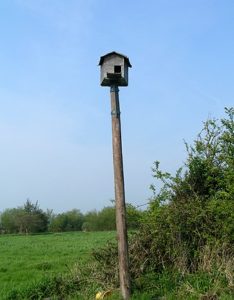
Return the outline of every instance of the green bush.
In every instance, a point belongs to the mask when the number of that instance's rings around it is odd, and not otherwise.
[[[173,266],[178,264],[178,259],[182,263],[184,268],[192,269],[196,269],[197,261],[197,257],[200,249],[206,245],[219,244],[233,245],[234,239],[234,197],[233,193],[234,179],[234,108],[226,109],[227,119],[222,119],[220,123],[216,120],[209,120],[204,123],[204,127],[192,146],[187,145],[188,156],[183,173],[183,167],[179,169],[175,177],[168,173],[162,172],[159,168],[159,163],[156,161],[153,171],[154,177],[163,181],[163,188],[157,194],[155,186],[152,186],[154,193],[149,209],[144,222],[143,231],[148,232],[148,239],[151,235],[151,244],[147,246],[150,247],[153,255],[161,257],[161,261],[154,262],[157,267]]]
[[[157,191],[156,186],[152,185],[153,196],[148,209],[143,215],[140,228],[129,240],[130,270],[133,287],[145,291],[146,287],[154,293],[157,289],[154,285],[153,280],[147,278],[169,273],[168,280],[173,282],[172,274],[180,274],[175,278],[174,294],[173,298],[186,299],[185,294],[191,286],[191,299],[199,299],[203,294],[204,298],[211,296],[218,297],[222,293],[227,294],[227,300],[233,290],[234,256],[234,156],[234,108],[226,109],[227,118],[219,120],[209,120],[204,123],[204,127],[192,146],[186,145],[188,155],[185,165],[177,171],[175,177],[167,172],[162,172],[159,167],[159,162],[155,162],[153,169],[153,175],[157,180],[161,180],[163,184],[161,189]],[[100,281],[108,283],[113,286],[118,286],[118,264],[116,244],[111,244],[104,249],[95,251],[94,256],[101,271],[99,275]]]

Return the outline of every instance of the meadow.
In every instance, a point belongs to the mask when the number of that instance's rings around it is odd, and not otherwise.
[[[95,299],[95,294],[102,289],[99,282],[95,282],[93,274],[89,273],[91,269],[88,266],[93,264],[92,252],[107,245],[108,241],[115,241],[115,232],[79,232],[59,233],[35,235],[0,235],[0,300],[7,300],[48,299],[59,300],[63,299],[70,300],[86,300]],[[147,273],[135,281],[132,300],[141,300],[164,299],[172,300],[177,299],[212,299],[229,300],[233,299],[233,289],[227,285],[226,279],[220,270],[213,272],[199,272],[192,274],[185,274],[182,276],[180,272],[172,272],[166,271],[159,273]],[[107,299],[120,300],[118,290],[114,289],[111,296]],[[113,255],[110,259],[110,264],[115,258]],[[108,252],[105,251],[108,260]],[[82,273],[76,271],[80,269]],[[84,276],[78,277],[83,273]]]
[[[73,268],[75,264],[83,265],[89,262],[92,250],[97,248],[106,244],[107,241],[115,239],[115,232],[73,232],[71,233],[60,233],[37,235],[0,235],[0,299],[5,299],[8,294],[15,290],[23,290],[32,284],[36,284],[46,278],[55,275],[68,273]]]

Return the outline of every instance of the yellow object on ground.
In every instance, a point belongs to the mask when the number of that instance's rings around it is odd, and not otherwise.
[[[98,300],[103,299],[103,292],[98,292],[96,295],[95,299]]]
[[[95,298],[96,300],[100,300],[105,298],[113,292],[110,290],[107,291],[103,292],[99,292],[97,293]]]

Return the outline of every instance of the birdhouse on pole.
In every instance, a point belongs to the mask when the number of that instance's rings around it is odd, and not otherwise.
[[[100,76],[101,82],[100,81],[101,86],[128,86],[128,68],[133,66],[131,66],[131,65],[128,57],[114,51],[105,55],[100,58],[99,64],[101,68],[101,72]]]
[[[118,245],[119,267],[119,279],[121,292],[124,300],[129,300],[131,293],[131,284],[129,268],[128,242],[127,235],[126,209],[125,200],[124,177],[122,151],[121,128],[120,114],[119,91],[119,86],[128,86],[128,69],[131,65],[128,57],[116,52],[111,52],[101,57],[99,63],[101,71],[101,86],[110,86],[111,105],[112,127],[113,162],[114,168],[115,203],[116,209],[116,224]]]

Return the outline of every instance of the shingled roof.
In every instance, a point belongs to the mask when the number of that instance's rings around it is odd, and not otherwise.
[[[124,58],[129,67],[133,67],[132,66],[130,62],[128,57],[124,55],[114,51],[113,51],[109,53],[108,53],[105,55],[100,57],[99,65],[102,65],[105,58],[112,55],[116,55],[121,57]]]

